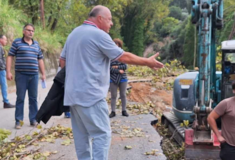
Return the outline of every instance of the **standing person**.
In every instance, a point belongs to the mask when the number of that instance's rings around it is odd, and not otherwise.
[[[46,80],[44,68],[43,55],[39,45],[37,41],[33,40],[33,37],[35,29],[32,24],[26,24],[23,28],[23,37],[15,39],[10,49],[7,59],[7,79],[12,81],[13,77],[11,73],[11,68],[12,62],[14,57],[16,57],[15,66],[15,76],[17,100],[16,99],[15,121],[15,129],[21,129],[20,121],[23,121],[24,113],[24,102],[26,91],[28,89],[29,105],[29,118],[31,127],[37,125],[35,118],[38,110],[37,98],[38,92],[38,79],[39,75],[37,70],[40,69],[42,82]]]
[[[0,79],[1,91],[3,99],[3,108],[13,108],[16,106],[11,104],[10,105],[8,98],[7,87],[8,89],[6,78],[6,68],[5,53],[3,49],[3,46],[6,46],[7,42],[7,39],[5,35],[0,35]]]
[[[111,100],[111,109],[112,111],[109,116],[111,118],[112,118],[117,115],[116,114],[115,110],[116,108],[117,90],[119,88],[120,95],[122,106],[122,115],[127,117],[129,116],[127,112],[126,111],[126,90],[128,81],[127,76],[125,70],[127,69],[127,65],[118,61],[113,61],[112,63],[111,61],[110,72],[110,82]],[[122,48],[123,44],[123,42],[119,39],[115,39],[113,40],[118,47]]]
[[[221,147],[220,156],[222,160],[234,160],[235,154],[235,96],[225,99],[218,104],[213,111],[209,114],[208,119],[207,119],[210,126],[217,137],[220,143],[221,143]],[[220,118],[218,117],[221,117],[222,127],[221,132],[222,130],[222,135],[219,133],[218,128],[216,123],[216,119]],[[233,82],[232,87],[234,95],[235,93],[235,82]]]
[[[108,160],[108,155],[111,139],[111,131],[108,107],[107,103],[105,99],[108,91],[110,80],[110,60],[117,60],[124,63],[141,65],[145,65],[155,69],[162,68],[163,64],[154,59],[159,55],[157,54],[149,58],[143,58],[122,50],[121,48],[116,45],[108,34],[110,29],[113,24],[110,10],[106,7],[100,5],[94,7],[89,14],[89,18],[80,26],[74,29],[67,39],[61,55],[61,61],[66,62],[66,74],[65,85],[64,106],[70,106],[72,126],[77,156],[78,160],[91,160],[91,154],[93,158],[99,160]],[[91,145],[92,147],[92,154],[91,151]]]

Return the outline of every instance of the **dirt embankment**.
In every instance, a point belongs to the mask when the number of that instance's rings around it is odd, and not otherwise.
[[[169,90],[164,89],[164,83],[162,82],[157,82],[159,83],[153,85],[153,83],[145,83],[141,82],[143,83],[132,83],[128,84],[132,87],[131,91],[128,96],[128,101],[133,102],[137,102],[145,104],[149,102],[150,101],[155,105],[153,109],[155,112],[155,116],[159,119],[161,119],[161,114],[165,111],[169,111],[170,107],[172,107],[172,90],[168,91]],[[163,138],[161,144],[164,155],[170,160],[184,160],[183,155],[184,157],[184,146],[181,147],[177,145],[177,144],[172,138],[172,133],[171,135],[169,131],[168,133],[168,129],[163,126],[162,127],[160,123],[157,123],[154,127]],[[172,80],[172,79],[168,77],[169,78],[163,79],[166,80]],[[142,108],[144,108],[143,105]]]
[[[128,101],[143,103],[146,103],[151,101],[159,110],[164,111],[166,110],[166,107],[171,107],[172,105],[172,91],[163,90],[157,89],[154,85],[153,87],[152,83],[147,82],[145,83],[132,83],[128,84],[132,87],[130,94],[126,97],[128,97]]]

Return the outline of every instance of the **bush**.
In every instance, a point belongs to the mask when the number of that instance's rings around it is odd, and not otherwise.
[[[170,12],[168,16],[171,17],[176,18],[174,19],[182,20],[182,12],[180,8],[175,6],[171,6],[170,8]]]

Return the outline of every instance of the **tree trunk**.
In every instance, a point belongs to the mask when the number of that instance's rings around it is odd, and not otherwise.
[[[52,25],[51,30],[52,31],[54,31],[57,25],[58,21],[59,20],[55,18]]]
[[[58,14],[56,19],[55,17],[53,23],[51,27],[51,31],[54,31],[55,30],[57,25],[60,12],[61,8],[59,6],[58,4]],[[62,1],[59,2],[62,3]]]
[[[36,8],[32,5],[31,0],[29,0],[30,9],[30,13],[32,21],[32,24],[35,24],[37,20],[37,14],[35,14],[33,13],[37,10],[38,12],[38,7],[36,7]]]
[[[47,26],[48,27],[49,27],[51,23],[52,19],[52,16],[53,12],[51,10],[50,15],[48,19]]]
[[[44,9],[44,0],[40,0],[40,13],[41,21],[43,29],[45,29],[45,22]]]
[[[9,0],[8,4],[13,5],[15,1],[16,0]]]
[[[33,15],[33,11],[34,11],[31,1],[31,0],[29,0],[30,9],[31,13],[30,14],[32,18],[32,24],[36,24],[35,23]]]

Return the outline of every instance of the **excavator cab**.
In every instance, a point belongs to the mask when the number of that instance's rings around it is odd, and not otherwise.
[[[235,80],[235,40],[228,40],[230,41],[226,41],[222,42],[222,48],[221,46],[222,52],[222,77],[221,94],[221,98],[222,100],[233,96],[232,89],[232,82],[234,82]]]

